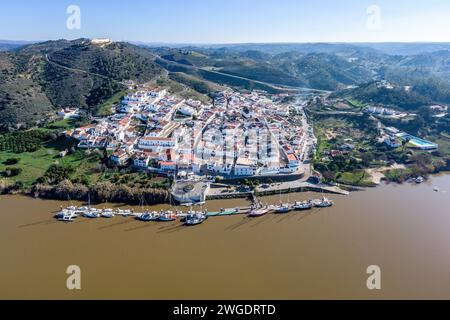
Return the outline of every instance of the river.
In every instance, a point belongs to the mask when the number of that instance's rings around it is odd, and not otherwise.
[[[450,299],[450,175],[443,175],[421,185],[386,185],[345,196],[330,196],[335,202],[335,207],[327,209],[315,209],[307,213],[292,213],[288,215],[270,215],[257,219],[250,219],[243,216],[212,218],[201,226],[188,228],[176,223],[145,223],[126,218],[87,220],[80,218],[72,224],[59,223],[51,217],[65,203],[33,199],[21,196],[0,196],[0,299],[356,299],[412,299],[425,298]],[[66,287],[66,268],[70,265],[80,265],[82,290],[70,292]],[[366,288],[367,267],[371,265],[380,265],[382,290],[370,291]],[[209,211],[230,207],[249,205],[246,199],[207,202]],[[305,193],[283,195],[283,201],[301,200],[322,195]],[[279,195],[262,199],[268,203],[279,203]],[[435,186],[440,187],[440,192],[432,191]]]

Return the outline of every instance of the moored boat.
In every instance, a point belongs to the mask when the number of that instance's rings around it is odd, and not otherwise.
[[[161,213],[159,217],[158,216],[158,221],[165,222],[169,222],[178,220],[177,219],[177,217],[173,212],[169,211],[167,212]]]
[[[78,209],[81,211],[82,209],[83,211],[81,214],[85,217],[91,219],[99,218],[101,215],[101,210],[94,208],[91,207],[91,201],[90,194],[88,194],[88,207],[83,207]]]
[[[84,213],[83,216],[87,218],[92,219],[99,218],[101,215],[101,211],[96,209],[90,209]]]
[[[315,207],[322,208],[329,207],[333,206],[333,202],[329,199],[325,197],[320,200],[316,201],[314,204]]]
[[[300,211],[304,210],[308,210],[312,209],[313,205],[311,201],[305,201],[301,202],[296,202],[294,205],[294,210]]]
[[[63,218],[63,217],[72,213],[74,211],[71,211],[67,209],[63,209],[57,213],[54,217],[57,219]]]
[[[248,217],[260,217],[266,215],[269,211],[270,210],[266,207],[267,208],[261,208],[252,210],[248,215]]]
[[[284,214],[288,213],[292,210],[289,204],[281,204],[274,209],[275,213],[280,214]]]
[[[186,226],[193,226],[201,224],[207,219],[207,215],[200,213],[196,214],[191,214],[187,215],[184,222]]]
[[[136,219],[141,221],[148,222],[152,221],[156,221],[158,220],[158,216],[156,212],[146,212],[140,215],[137,215]]]
[[[102,217],[105,218],[113,218],[115,215],[114,211],[111,209],[104,209],[101,214]]]
[[[72,210],[61,217],[58,218],[59,221],[64,222],[74,222],[77,217],[77,216]]]
[[[78,215],[82,215],[91,209],[88,207],[78,207],[77,209],[76,207],[75,213],[80,214]]]

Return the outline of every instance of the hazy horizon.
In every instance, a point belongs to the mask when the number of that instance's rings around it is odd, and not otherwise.
[[[135,40],[118,40],[107,37],[103,39],[108,39],[114,42],[125,42],[139,44],[151,44],[160,45],[164,44],[171,45],[184,45],[188,46],[192,45],[205,46],[218,46],[225,45],[223,46],[242,45],[283,45],[316,44],[450,44],[450,41],[371,41],[339,41],[335,42],[319,41],[297,42],[231,42],[227,43],[219,42],[215,43],[211,42],[199,42],[195,43],[187,42],[168,42],[158,41],[150,42]],[[61,40],[72,41],[80,39],[102,39],[104,38],[90,37],[77,37],[75,38],[53,38],[37,40],[15,39],[6,39],[0,38],[0,42],[21,43],[38,43],[50,41],[56,41]]]

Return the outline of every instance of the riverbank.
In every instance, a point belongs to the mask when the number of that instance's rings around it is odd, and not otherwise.
[[[66,180],[55,186],[43,185],[38,185],[25,189],[19,189],[14,186],[0,186],[0,194],[5,194],[16,195],[20,194],[36,198],[67,201],[67,200],[84,201],[88,201],[89,196],[92,203],[126,203],[131,205],[135,205],[139,204],[143,201],[149,205],[169,203],[170,198],[168,190],[158,189],[147,189],[131,188],[125,185],[117,185],[107,182],[100,183],[89,187],[81,184],[74,184]]]

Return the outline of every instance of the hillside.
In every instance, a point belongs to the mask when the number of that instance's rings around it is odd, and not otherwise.
[[[165,74],[163,69],[154,62],[154,56],[146,50],[126,43],[114,43],[107,46],[97,46],[84,39],[72,41],[61,40],[30,45],[13,52],[0,52],[0,68],[1,72],[0,83],[0,129],[6,130],[37,125],[45,119],[58,108],[70,106],[76,106],[94,109],[115,94],[124,90],[123,81],[130,80],[141,82],[153,80]]]
[[[380,82],[372,82],[354,89],[344,90],[333,94],[332,97],[343,97],[360,101],[366,103],[375,104],[379,104],[401,108],[401,109],[411,111],[417,110],[422,107],[430,104],[434,101],[429,97],[417,91],[413,88],[408,91],[403,87],[388,88],[380,85]]]
[[[227,47],[215,49],[209,49],[188,47],[183,49],[167,48],[152,48],[151,50],[165,60],[174,62],[181,66],[200,68],[204,70],[219,72],[223,75],[229,75],[280,86],[297,87],[304,87],[323,90],[334,90],[341,89],[347,86],[369,81],[373,79],[372,66],[365,61],[372,59],[375,54],[370,50],[356,49],[352,47],[341,52],[325,53],[318,52],[312,53],[305,53],[292,51],[274,54],[254,50],[242,51]],[[355,54],[357,57],[355,61],[351,60]],[[170,70],[176,72],[181,70]]]
[[[34,67],[30,68],[30,64],[35,64],[30,59],[26,65],[22,64],[22,57],[9,53],[0,53],[0,130],[4,130],[9,128],[14,129],[24,128],[30,125],[37,125],[53,111],[54,107],[48,98],[43,89],[33,78]]]

